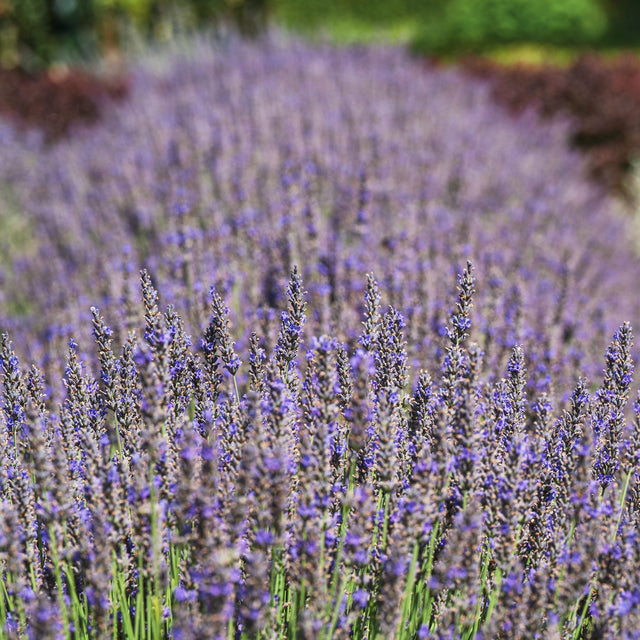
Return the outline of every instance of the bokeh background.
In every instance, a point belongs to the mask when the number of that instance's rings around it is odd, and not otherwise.
[[[0,0],[0,638],[104,639],[316,637],[403,638],[487,637],[637,640],[640,627],[640,396],[631,371],[640,354],[630,329],[640,327],[640,70],[637,2],[585,0]]]
[[[491,82],[495,98],[516,114],[532,107],[544,116],[569,117],[572,123],[569,145],[588,151],[590,173],[597,181],[627,198],[636,196],[640,134],[640,2],[631,0],[0,0],[0,115],[19,125],[42,130],[48,142],[55,141],[68,133],[75,121],[96,122],[106,101],[126,98],[129,87],[127,67],[138,55],[148,55],[150,44],[188,42],[196,34],[222,39],[237,33],[256,40],[275,30],[335,44],[390,43],[406,47],[430,64],[458,66]]]
[[[406,41],[417,51],[427,53],[456,54],[522,43],[563,47],[602,47],[637,46],[640,32],[640,4],[632,0],[0,0],[0,63],[4,68],[19,66],[30,71],[61,62],[86,60],[121,47],[134,30],[140,36],[168,39],[181,30],[235,24],[247,35],[257,35],[269,21],[309,33],[320,33],[344,40],[380,38]]]

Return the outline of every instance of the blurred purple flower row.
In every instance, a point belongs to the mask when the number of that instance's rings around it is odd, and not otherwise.
[[[481,295],[476,311],[476,338],[485,351],[487,366],[503,365],[516,342],[528,342],[532,379],[543,388],[549,375],[566,384],[573,379],[572,368],[579,362],[587,374],[597,375],[606,340],[622,320],[636,320],[639,302],[632,296],[640,263],[634,255],[630,222],[617,215],[615,203],[585,181],[581,158],[565,149],[566,125],[561,122],[541,126],[532,115],[512,121],[490,101],[487,88],[452,70],[429,70],[397,49],[339,49],[270,39],[258,46],[232,42],[225,47],[200,46],[190,53],[165,58],[162,73],[139,66],[130,103],[111,109],[105,122],[49,149],[41,147],[36,135],[24,141],[4,128],[0,176],[3,202],[22,220],[5,234],[0,313],[21,354],[37,362],[60,359],[71,335],[86,349],[88,307],[98,305],[112,318],[121,344],[133,320],[137,270],[148,267],[169,302],[182,308],[189,332],[204,329],[211,285],[228,302],[241,348],[246,348],[251,331],[259,326],[273,344],[284,302],[279,285],[295,262],[300,266],[312,308],[305,330],[351,340],[361,312],[365,273],[374,272],[392,305],[405,312],[411,363],[432,367],[441,357],[454,275],[472,258]]]

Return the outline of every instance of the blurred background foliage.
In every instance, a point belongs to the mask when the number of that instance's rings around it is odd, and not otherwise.
[[[0,66],[37,70],[57,62],[90,58],[119,47],[125,34],[133,27],[138,34],[155,39],[169,38],[175,30],[234,24],[245,34],[257,35],[270,20],[292,29],[350,40],[379,35],[410,41],[415,50],[423,53],[452,54],[481,51],[492,47],[521,43],[532,43],[566,46],[637,46],[640,39],[640,2],[636,0],[0,0]]]
[[[494,44],[522,42],[537,42],[547,44],[561,44],[578,45],[593,44],[602,38],[608,29],[607,16],[603,6],[598,0],[450,0],[438,21],[426,22],[422,27],[414,44],[416,48],[427,51],[447,52],[453,50],[478,50]]]
[[[272,4],[271,0],[0,0],[0,66],[7,68],[18,66],[30,71],[45,68],[54,63],[94,59],[108,50],[119,47],[124,37],[134,29],[137,34],[156,40],[168,39],[177,29],[184,30],[203,28],[221,22],[234,24],[246,35],[256,35],[265,25],[267,12]]]

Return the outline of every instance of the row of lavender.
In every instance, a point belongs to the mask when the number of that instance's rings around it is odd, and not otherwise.
[[[369,277],[364,324],[355,350],[326,335],[311,338],[303,358],[300,350],[306,307],[299,272],[293,270],[275,349],[268,355],[254,333],[245,366],[236,353],[226,307],[212,289],[210,322],[195,353],[173,306],[160,313],[157,294],[146,271],[141,275],[146,324],[142,340],[132,334],[117,356],[112,349],[112,332],[95,308],[92,323],[101,366],[99,380],[86,375],[72,341],[66,359],[66,398],[55,414],[47,411],[42,378],[37,368],[22,371],[5,333],[0,354],[3,376],[0,558],[3,564],[2,637],[65,638],[637,638],[640,627],[640,538],[640,403],[635,403],[633,427],[624,427],[632,373],[630,325],[620,327],[607,351],[604,380],[593,395],[580,378],[565,411],[558,411],[546,394],[533,403],[526,398],[525,353],[516,345],[501,379],[494,383],[481,376],[483,353],[469,338],[474,281],[471,264],[459,278],[459,300],[447,326],[447,346],[437,379],[420,370],[415,391],[410,393],[403,315],[392,306],[382,313],[377,282]],[[241,366],[249,372],[246,389],[237,384]]]
[[[487,90],[452,71],[427,70],[395,49],[337,49],[271,40],[252,46],[236,42],[158,60],[168,68],[153,72],[143,64],[135,74],[132,101],[113,110],[102,125],[48,149],[1,126],[0,199],[3,209],[0,316],[13,342],[3,339],[2,526],[3,593],[0,614],[6,637],[27,630],[34,637],[208,638],[213,637],[406,637],[633,637],[640,595],[630,579],[637,574],[637,419],[627,404],[634,352],[628,324],[621,325],[606,355],[604,380],[599,387],[607,341],[624,319],[637,323],[639,302],[633,295],[639,267],[629,220],[618,216],[613,202],[584,180],[580,159],[565,149],[566,123],[541,126],[529,115],[512,122],[490,102]],[[468,256],[473,258],[479,295],[470,321],[471,268],[460,275],[458,306],[454,283]],[[156,287],[169,308],[159,311]]]
[[[455,275],[468,258],[474,259],[483,296],[476,312],[478,335],[490,370],[497,372],[517,342],[528,342],[533,380],[543,388],[551,376],[566,388],[573,383],[578,362],[592,378],[600,373],[600,354],[618,323],[638,318],[638,301],[631,295],[638,272],[628,221],[616,217],[614,204],[584,180],[582,160],[566,149],[567,127],[561,121],[541,127],[531,115],[512,122],[491,101],[486,88],[454,71],[431,71],[396,49],[334,49],[273,40],[254,47],[235,42],[216,49],[203,45],[190,55],[161,58],[166,68],[153,72],[143,66],[134,75],[131,102],[112,110],[104,123],[46,150],[4,129],[0,162],[0,202],[20,220],[2,233],[0,316],[24,358],[42,363],[49,378],[55,380],[68,340],[74,335],[85,352],[90,339],[86,321],[89,306],[100,306],[113,320],[121,344],[133,318],[118,320],[122,310],[136,305],[136,272],[148,267],[169,302],[184,310],[187,329],[195,335],[206,326],[208,289],[212,284],[230,301],[241,350],[246,348],[252,328],[260,328],[273,345],[283,301],[279,286],[294,262],[300,265],[314,311],[309,326],[313,334],[332,333],[351,342],[361,314],[364,273],[374,272],[393,305],[405,311],[412,364],[433,367],[439,363]]]

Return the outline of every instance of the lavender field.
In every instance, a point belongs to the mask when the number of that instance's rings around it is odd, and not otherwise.
[[[512,119],[491,101],[488,88],[453,69],[432,69],[397,48],[338,48],[270,38],[255,44],[195,45],[190,52],[167,52],[134,66],[130,101],[109,107],[102,123],[51,146],[0,121],[0,301],[2,408],[0,415],[0,638],[128,639],[503,638],[640,638],[640,406],[633,377],[640,299],[636,294],[640,265],[632,217],[585,177],[585,161],[567,148],[567,121],[538,122],[532,114]]]

